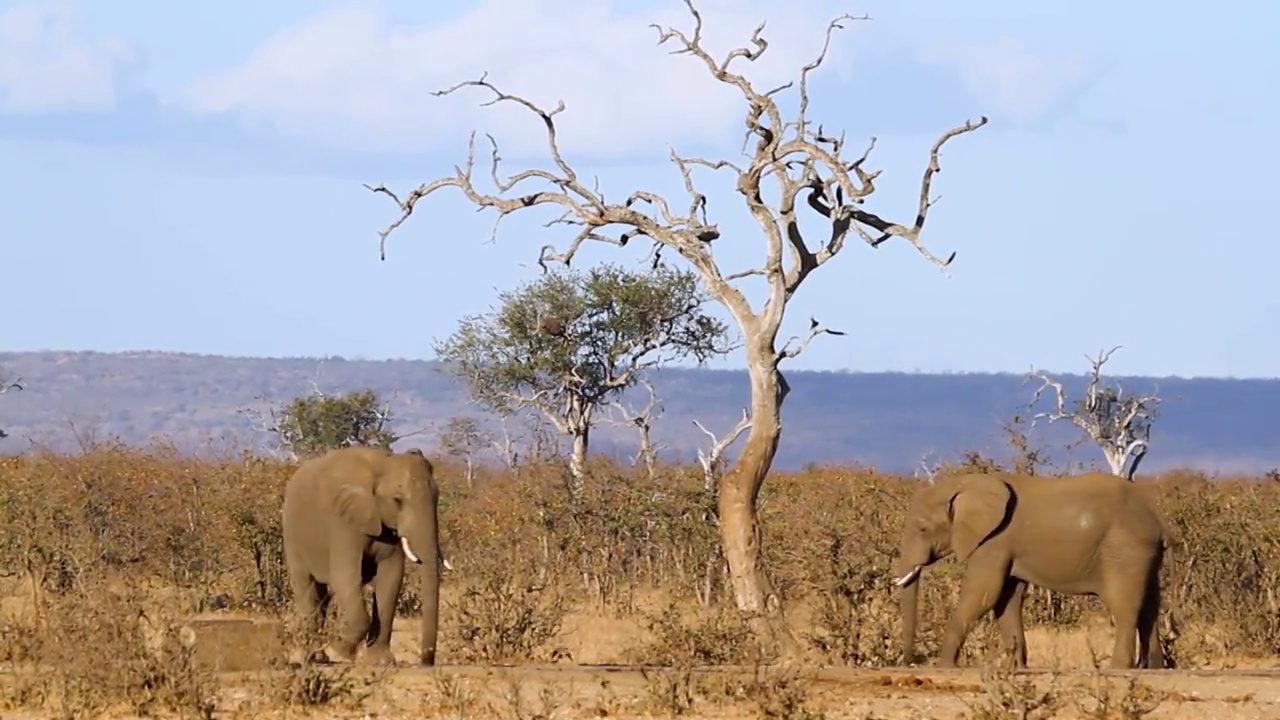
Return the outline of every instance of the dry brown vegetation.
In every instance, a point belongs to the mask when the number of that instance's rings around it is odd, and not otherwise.
[[[73,456],[42,452],[0,458],[0,569],[6,577],[0,619],[0,710],[5,716],[110,717],[175,713],[191,717],[235,717],[321,710],[332,715],[546,718],[665,715],[736,717],[1140,717],[1172,717],[1170,708],[1245,708],[1259,718],[1280,709],[1237,679],[1219,692],[1185,690],[1186,668],[1267,667],[1280,653],[1280,485],[1274,478],[1215,479],[1182,472],[1139,481],[1158,498],[1174,537],[1164,570],[1166,613],[1161,632],[1180,671],[1139,674],[1141,683],[1100,673],[1070,675],[1106,662],[1090,653],[1111,646],[1108,622],[1097,600],[1033,592],[1027,607],[1030,664],[1062,671],[1067,680],[977,670],[954,672],[899,669],[898,619],[888,571],[912,481],[855,467],[772,474],[761,503],[769,565],[804,658],[783,665],[761,656],[727,592],[713,511],[698,468],[661,468],[654,479],[596,460],[584,495],[569,501],[562,466],[481,472],[469,489],[460,467],[441,466],[441,537],[455,569],[444,578],[439,669],[283,668],[277,617],[289,604],[280,550],[279,515],[282,486],[294,466],[253,456],[200,461],[167,449],[100,445]],[[921,650],[931,654],[957,591],[955,563],[943,562],[924,577]],[[396,651],[412,658],[415,599],[411,581],[396,629]],[[989,667],[995,634],[984,625],[970,637],[964,662]],[[643,672],[582,667],[595,664],[645,665]]]

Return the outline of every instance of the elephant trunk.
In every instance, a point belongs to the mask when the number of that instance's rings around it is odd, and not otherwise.
[[[902,625],[902,651],[904,664],[909,665],[914,661],[914,649],[918,612],[918,601],[920,581],[918,569],[902,588],[900,602]]]
[[[902,625],[902,652],[905,665],[914,662],[914,647],[918,616],[919,587],[923,568],[932,561],[932,554],[928,548],[922,546],[908,538],[904,538],[898,561],[894,569],[895,579],[893,583],[901,589],[900,606]]]
[[[439,588],[442,556],[439,543],[438,524],[435,517],[431,517],[428,528],[423,533],[425,542],[418,545],[423,551],[420,557],[421,567],[420,597],[421,603],[421,631],[420,664],[427,666],[435,665],[438,631],[439,609]]]

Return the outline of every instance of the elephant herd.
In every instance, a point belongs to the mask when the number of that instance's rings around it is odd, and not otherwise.
[[[999,473],[944,476],[918,491],[906,513],[896,569],[903,619],[903,652],[908,662],[913,660],[920,575],[924,567],[952,555],[966,567],[958,602],[943,635],[937,666],[954,667],[967,633],[987,612],[993,615],[1003,643],[1018,668],[1027,665],[1021,608],[1028,583],[1066,594],[1091,594],[1100,598],[1112,615],[1116,634],[1110,662],[1112,668],[1163,668],[1164,658],[1155,630],[1160,604],[1159,574],[1165,545],[1164,524],[1154,507],[1130,481],[1104,473],[1092,473],[1066,480]],[[407,560],[422,569],[420,664],[435,665],[441,568],[451,567],[440,549],[437,510],[439,492],[430,461],[417,448],[402,453],[352,446],[303,462],[285,486],[282,524],[285,556],[293,597],[296,627],[306,633],[308,642],[290,651],[290,662],[351,662],[362,639],[368,662],[395,664],[390,645],[394,614]],[[334,639],[319,649],[312,646],[331,598],[336,600],[341,624]],[[362,588],[371,583],[374,591],[372,615],[366,609]]]

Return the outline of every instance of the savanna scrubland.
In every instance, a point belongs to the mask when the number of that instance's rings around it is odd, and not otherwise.
[[[417,578],[411,574],[397,617],[395,646],[404,664],[393,669],[352,666],[286,668],[280,619],[290,603],[281,554],[280,507],[283,484],[297,464],[245,453],[200,460],[162,445],[97,444],[73,455],[37,449],[0,458],[0,562],[4,595],[0,625],[0,706],[5,717],[122,717],[171,714],[192,717],[638,717],[903,718],[1280,716],[1280,676],[1272,672],[1280,655],[1280,484],[1275,477],[1213,477],[1182,471],[1138,478],[1165,514],[1173,539],[1163,570],[1165,608],[1160,631],[1175,670],[1120,673],[1100,671],[1111,645],[1110,621],[1096,599],[1031,592],[1026,607],[1030,672],[1001,671],[994,628],[985,622],[969,637],[959,671],[900,667],[898,607],[890,570],[904,511],[918,480],[858,467],[821,467],[769,474],[761,501],[765,553],[800,655],[782,662],[762,654],[726,592],[713,507],[697,466],[660,466],[654,477],[593,457],[587,488],[575,502],[566,494],[563,462],[541,462],[513,470],[483,468],[469,485],[460,466],[438,459],[442,543],[454,569],[443,580],[439,667],[413,666]],[[919,652],[930,658],[958,590],[954,560],[925,571]]]

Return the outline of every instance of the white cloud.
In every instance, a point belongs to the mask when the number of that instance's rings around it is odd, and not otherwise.
[[[922,63],[945,66],[957,70],[971,94],[991,108],[990,113],[1008,118],[1017,123],[1030,123],[1043,119],[1058,108],[1061,102],[1077,91],[1096,76],[1097,69],[1083,54],[1032,47],[1024,40],[1005,37],[991,42],[970,42],[929,45],[918,52],[918,58]]]
[[[78,30],[82,17],[76,4],[67,0],[49,0],[12,6],[0,14],[0,113],[19,114],[37,114],[61,110],[108,110],[116,105],[120,93],[122,70],[135,58],[132,49],[124,40],[113,38],[88,39]]]
[[[416,151],[454,142],[472,128],[491,131],[510,153],[542,152],[546,144],[537,120],[513,105],[477,108],[488,96],[479,89],[447,98],[432,97],[430,93],[487,71],[493,83],[551,109],[561,99],[568,109],[558,118],[565,150],[617,156],[662,147],[666,142],[693,143],[740,138],[743,105],[737,91],[715,82],[696,58],[669,55],[671,44],[658,48],[652,22],[689,30],[693,22],[679,0],[667,0],[653,9],[616,0],[483,0],[467,12],[435,23],[398,26],[368,3],[319,12],[266,40],[240,65],[191,82],[179,102],[198,113],[235,113],[248,122],[265,123],[285,132],[352,148]],[[753,28],[764,18],[770,49],[747,73],[761,87],[783,83],[817,52],[833,3],[797,3],[783,12],[780,4],[745,0],[702,1],[707,46],[718,56],[747,41]],[[856,42],[857,24],[839,34],[846,51]],[[839,47],[833,53],[833,66],[842,59]]]

